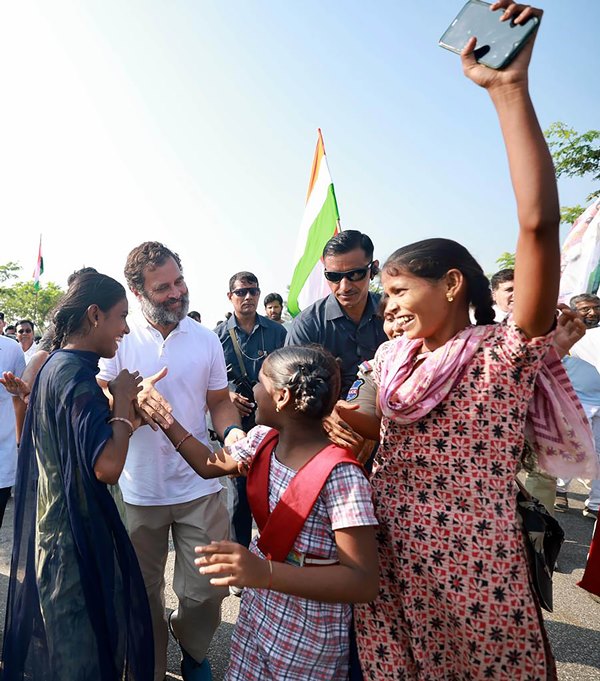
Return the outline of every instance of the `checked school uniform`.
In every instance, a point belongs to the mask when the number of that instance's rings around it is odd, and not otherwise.
[[[232,638],[230,665],[226,675],[226,681],[249,680],[299,681],[345,679],[348,673],[349,635],[351,608],[350,604],[325,603],[289,595],[270,590],[244,588],[239,615]],[[351,527],[376,525],[369,482],[358,466],[340,462],[331,472],[308,518],[294,544],[294,552],[316,555],[326,559],[337,560],[334,530]],[[277,460],[276,449],[272,452],[269,485],[269,509],[273,509],[297,472]],[[270,428],[258,426],[251,430],[246,438],[227,448],[236,460],[250,461]],[[250,552],[264,558],[254,538],[250,546]],[[294,553],[290,553],[285,562],[297,564]],[[312,566],[298,569],[320,570]]]

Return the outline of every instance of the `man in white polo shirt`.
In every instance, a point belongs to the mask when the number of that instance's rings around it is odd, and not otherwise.
[[[197,681],[212,678],[205,652],[220,621],[220,604],[228,590],[212,586],[194,564],[194,546],[229,537],[229,518],[218,480],[204,480],[193,471],[161,431],[143,427],[134,432],[120,483],[127,510],[128,529],[140,563],[151,607],[155,644],[155,681],[162,681],[165,677],[168,636],[164,598],[164,573],[168,550],[168,536],[171,529],[176,553],[173,587],[180,603],[169,621],[182,650],[182,674],[185,681]],[[101,361],[98,379],[103,388],[123,369],[138,370],[146,380],[137,402],[147,420],[164,424],[170,417],[150,378],[166,366],[167,372],[158,385],[160,392],[172,407],[174,416],[197,438],[208,445],[205,411],[208,407],[214,428],[230,444],[244,434],[240,426],[239,414],[230,400],[223,352],[218,338],[210,331],[187,316],[189,298],[178,255],[158,242],[146,242],[132,250],[127,259],[125,274],[128,285],[140,304],[142,313],[129,319],[130,332],[122,341],[114,358]]]

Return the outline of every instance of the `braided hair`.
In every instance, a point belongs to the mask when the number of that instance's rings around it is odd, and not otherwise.
[[[52,351],[64,347],[70,336],[86,332],[85,323],[88,308],[95,303],[101,311],[106,312],[119,302],[127,297],[124,287],[111,277],[95,272],[89,272],[78,276],[71,284],[53,313],[53,321],[55,332],[52,347]]]
[[[474,314],[477,325],[493,324],[495,315],[489,282],[482,269],[475,259],[465,247],[452,240],[440,238],[434,238],[416,242],[398,249],[388,258],[383,267],[384,271],[394,276],[403,271],[418,277],[435,280],[440,280],[451,269],[458,269],[465,278],[467,286],[467,301],[474,307]]]
[[[311,419],[320,420],[330,414],[339,396],[341,385],[339,365],[333,355],[321,346],[311,345],[307,346],[286,346],[268,355],[261,369],[277,389],[289,388],[295,411]]]

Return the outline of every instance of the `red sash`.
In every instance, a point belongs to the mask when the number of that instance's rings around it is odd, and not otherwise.
[[[362,470],[362,465],[345,449],[332,444],[321,450],[298,470],[272,512],[269,511],[269,483],[271,455],[278,441],[279,433],[275,429],[271,429],[260,444],[250,466],[247,478],[247,495],[250,508],[259,528],[260,534],[258,545],[263,554],[277,561],[284,561],[290,552],[333,468],[340,463],[348,463],[359,466]]]
[[[595,595],[600,597],[600,522],[597,521],[589,552],[585,569],[582,580],[577,585]]]

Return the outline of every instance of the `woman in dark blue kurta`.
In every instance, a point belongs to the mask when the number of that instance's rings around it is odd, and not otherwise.
[[[117,465],[125,459],[128,418],[118,416],[117,402],[124,406],[133,392],[133,376],[128,374],[114,392],[115,406],[111,415],[108,400],[95,381],[99,357],[114,354],[119,336],[127,333],[125,292],[118,283],[103,275],[89,274],[72,286],[57,313],[57,339],[64,346],[52,354],[42,369],[32,390],[20,451],[15,497],[15,531],[3,650],[4,681],[29,678],[39,681],[115,681],[123,679],[152,681],[154,656],[150,614],[141,573],[120,512],[120,491],[102,480],[100,457],[116,455]],[[75,298],[83,315],[78,318],[68,303]],[[61,323],[61,309],[71,324]]]

